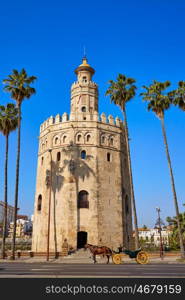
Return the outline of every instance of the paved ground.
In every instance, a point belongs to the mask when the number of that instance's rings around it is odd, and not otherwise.
[[[154,264],[142,265],[126,263],[120,265],[108,264],[72,264],[46,263],[31,263],[33,264],[15,262],[13,263],[5,262],[0,264],[0,278],[15,277],[79,277],[149,277],[180,278],[185,278],[185,264],[165,264],[167,263],[159,264]]]
[[[74,255],[70,255],[61,258],[55,259],[51,256],[49,257],[49,261],[53,263],[71,264],[75,263],[84,264],[82,263],[92,264],[93,262],[92,258],[90,253],[85,253],[85,256],[81,251],[81,253]],[[15,261],[11,261],[8,259],[4,260],[0,259],[0,263],[9,262],[13,263],[18,262],[31,263],[46,262],[46,256],[38,257],[39,256],[31,258],[29,257],[22,257],[18,258],[16,257]],[[180,257],[181,256],[165,256],[162,260],[159,256],[157,257],[150,257],[149,259],[149,263],[157,263],[161,264],[166,263],[172,264],[170,263],[183,263],[179,261]],[[130,259],[126,254],[123,258],[123,262],[134,263],[135,265],[135,259]],[[106,256],[105,258],[99,257],[97,255],[97,260],[99,264],[105,264],[107,260]],[[110,263],[112,263],[112,259],[110,257]]]
[[[24,257],[18,258],[14,261],[6,260],[0,260],[0,277],[52,277],[50,276],[57,277],[106,277],[104,276],[113,277],[159,277],[181,277],[185,278],[185,263],[178,261],[180,257],[178,256],[165,256],[163,260],[159,257],[150,257],[149,264],[147,265],[138,265],[134,259],[130,259],[126,254],[123,258],[123,263],[120,265],[114,265],[111,258],[109,266],[106,263],[108,258],[104,257],[97,257],[97,264],[94,264],[90,252],[81,250],[70,256],[55,259],[52,257],[49,258],[49,262],[46,261],[46,257]]]

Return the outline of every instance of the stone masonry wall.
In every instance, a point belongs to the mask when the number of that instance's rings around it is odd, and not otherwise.
[[[52,148],[52,181],[51,204],[50,237],[50,251],[54,251],[56,246],[59,252],[65,238],[67,238],[69,244],[75,248],[77,247],[77,232],[84,231],[88,233],[88,242],[92,244],[98,244],[101,238],[104,244],[110,247],[116,247],[127,242],[126,233],[130,235],[132,231],[131,208],[129,190],[129,183],[128,166],[125,162],[126,152],[123,133],[123,126],[119,119],[114,120],[110,115],[106,121],[106,117],[103,113],[100,119],[95,113],[94,120],[78,121],[69,121],[66,113],[62,117],[58,115],[55,118],[51,117],[41,125],[40,132],[37,177],[35,200],[33,234],[33,242],[32,247],[33,251],[46,251],[47,243],[48,214],[49,200],[49,188],[46,184],[48,176],[50,176],[50,154],[48,150]],[[77,208],[77,198],[78,192],[84,190],[88,192],[89,208]],[[128,204],[130,208],[129,212],[125,213],[125,196],[128,195]],[[39,195],[42,196],[41,210],[38,212],[38,203]],[[75,162],[75,167],[73,171],[70,171],[71,160]],[[86,151],[86,159],[81,159],[81,151]],[[57,156],[60,151],[60,161],[57,161]],[[108,152],[110,155],[110,161],[107,160]],[[127,233],[125,228],[127,222]]]

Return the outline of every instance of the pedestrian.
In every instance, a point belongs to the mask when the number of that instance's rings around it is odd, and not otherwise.
[[[62,246],[62,252],[66,253],[66,255],[68,255],[69,247],[68,243],[66,238],[65,238],[63,243]]]

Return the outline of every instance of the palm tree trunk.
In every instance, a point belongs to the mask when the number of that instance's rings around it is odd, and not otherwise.
[[[17,218],[18,202],[18,198],[19,180],[19,174],[20,156],[20,142],[21,124],[21,104],[18,103],[18,131],[17,148],[17,153],[16,170],[16,180],[15,193],[14,210],[14,218],[13,222],[14,224],[13,228],[12,245],[12,250],[11,259],[14,260],[15,258],[15,250],[16,232]]]
[[[184,258],[185,258],[184,248],[183,241],[181,226],[180,222],[179,213],[178,203],[177,198],[175,186],[174,177],[171,162],[168,146],[167,139],[164,122],[164,118],[165,117],[161,118],[161,122],[163,135],[166,152],[167,158],[170,174],[171,179],[171,183],[173,195],[175,208],[176,212],[177,220],[178,229],[180,245],[181,253],[181,257]]]
[[[53,172],[52,169],[53,162],[52,161],[52,153],[50,149],[49,153],[50,151],[50,178],[49,195],[48,212],[48,223],[47,240],[47,253],[46,260],[49,261],[49,257],[50,243],[50,229],[51,213],[51,202],[52,186],[53,181],[52,172]]]
[[[76,175],[74,174],[75,183],[76,199],[77,216],[77,225],[76,229],[77,233],[76,231],[76,236],[78,236],[78,232],[80,231],[80,210],[78,206],[78,200],[79,188],[79,184],[78,175]]]
[[[127,151],[128,159],[128,163],[130,179],[131,195],[132,206],[134,219],[135,238],[135,248],[138,249],[139,247],[139,240],[138,227],[137,216],[136,207],[134,191],[133,180],[132,172],[131,159],[130,151],[129,140],[129,136],[128,127],[126,111],[127,110],[123,109],[123,113],[125,122],[125,126],[126,140]]]
[[[53,192],[53,215],[54,231],[54,237],[55,253],[55,258],[58,258],[57,251],[57,233],[56,218],[56,192]]]
[[[2,249],[2,258],[5,259],[5,246],[7,230],[7,198],[7,194],[8,188],[7,184],[8,168],[8,155],[9,139],[9,135],[6,135],[6,146],[5,163],[5,176],[4,193],[4,217],[3,232]]]

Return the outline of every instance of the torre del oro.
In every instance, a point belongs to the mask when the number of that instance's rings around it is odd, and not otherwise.
[[[37,173],[32,244],[32,250],[36,252],[47,252],[48,224],[49,221],[49,251],[61,251],[62,244],[66,238],[69,245],[75,249],[81,248],[87,243],[95,245],[102,244],[112,248],[122,245],[129,248],[132,240],[132,212],[130,194],[130,186],[127,151],[125,139],[124,123],[118,117],[114,118],[110,115],[106,117],[104,113],[99,114],[98,105],[98,86],[92,79],[95,70],[89,65],[86,57],[84,57],[81,64],[75,69],[76,80],[71,87],[70,114],[65,113],[50,117],[40,125]]]

